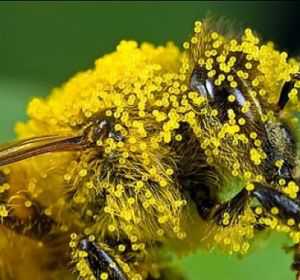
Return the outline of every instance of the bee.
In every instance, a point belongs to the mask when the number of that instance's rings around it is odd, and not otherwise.
[[[193,36],[179,50],[173,43],[158,47],[146,43],[139,45],[134,41],[122,41],[114,52],[97,60],[93,69],[77,74],[61,87],[56,89],[46,98],[33,98],[28,107],[28,121],[16,125],[18,141],[0,147],[0,279],[7,280],[40,279],[121,280],[184,279],[182,274],[173,267],[170,252],[185,256],[197,249],[218,249],[230,254],[245,255],[262,232],[281,232],[288,235],[294,244],[295,258],[293,268],[300,272],[300,233],[299,150],[298,92],[300,85],[299,62],[276,50],[272,42],[264,43],[249,27],[239,35],[224,31],[210,20],[195,21]]]

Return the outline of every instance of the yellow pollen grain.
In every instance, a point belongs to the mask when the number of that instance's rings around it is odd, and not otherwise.
[[[286,180],[282,178],[280,179],[279,180],[279,184],[280,186],[284,186],[286,184]]]
[[[264,212],[263,211],[261,207],[256,207],[255,209],[255,213],[258,215],[260,215]]]
[[[25,202],[25,207],[27,207],[28,208],[32,206],[32,202],[28,200],[26,201]]]
[[[87,170],[85,169],[81,169],[79,172],[79,176],[81,177],[85,177],[87,174]]]
[[[102,272],[100,276],[100,279],[103,280],[107,280],[108,278],[108,273],[104,272]]]
[[[244,118],[239,118],[238,123],[240,125],[245,125],[246,121]]]
[[[230,102],[234,102],[236,99],[237,98],[233,95],[229,95],[228,98],[229,103]]]
[[[126,246],[122,244],[120,244],[119,246],[118,244],[118,249],[120,252],[124,252],[126,250]]]
[[[276,160],[275,162],[275,166],[279,168],[282,168],[284,161],[282,160]]]
[[[256,139],[257,137],[257,133],[255,132],[251,132],[250,135],[251,140],[252,139]]]
[[[246,186],[246,190],[249,191],[253,191],[255,188],[254,184],[250,183],[249,182]]]
[[[172,175],[174,172],[174,170],[170,168],[166,170],[166,174],[168,175]]]
[[[289,218],[287,222],[288,225],[290,226],[294,226],[295,224],[295,220],[293,218]]]
[[[273,207],[271,208],[271,212],[273,215],[277,215],[279,213],[279,209],[277,207]]]
[[[189,49],[190,47],[190,43],[188,42],[184,42],[183,45],[184,50],[185,49]]]

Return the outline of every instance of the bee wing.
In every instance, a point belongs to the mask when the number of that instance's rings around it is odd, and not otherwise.
[[[82,150],[88,146],[84,142],[82,136],[61,136],[51,135],[49,136],[44,136],[31,138],[18,141],[7,144],[0,147],[0,166],[6,165],[39,155],[47,153],[55,152],[74,151]]]

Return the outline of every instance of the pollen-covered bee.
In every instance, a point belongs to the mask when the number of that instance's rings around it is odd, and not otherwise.
[[[16,124],[17,142],[2,146],[0,150],[0,280],[44,279],[119,280],[184,279],[171,267],[169,251],[183,256],[199,248],[206,249],[218,248],[229,254],[246,254],[259,232],[272,230],[287,233],[295,244],[294,270],[300,270],[300,254],[297,245],[300,241],[299,158],[298,89],[300,85],[299,64],[296,59],[288,59],[287,53],[277,51],[271,43],[264,43],[248,28],[239,36],[224,32],[209,21],[195,22],[193,35],[189,41],[184,43],[182,51],[171,43],[158,48],[146,43],[139,46],[133,41],[121,41],[115,52],[97,60],[94,69],[79,73],[64,85],[54,90],[47,99],[33,98],[28,107],[29,121]]]

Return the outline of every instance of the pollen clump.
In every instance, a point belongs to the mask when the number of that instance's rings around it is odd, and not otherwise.
[[[137,244],[150,240],[162,240],[166,238],[185,239],[183,210],[186,206],[186,202],[174,178],[176,167],[169,144],[173,141],[181,142],[182,136],[177,131],[183,119],[197,127],[196,116],[190,103],[198,106],[204,102],[203,98],[189,93],[187,83],[188,78],[183,69],[189,65],[182,65],[183,56],[172,43],[157,48],[147,43],[140,45],[133,41],[122,41],[115,52],[97,60],[94,69],[78,74],[63,86],[54,90],[47,99],[34,98],[28,106],[29,122],[16,125],[19,137],[24,138],[46,134],[79,135],[96,119],[107,119],[113,129],[108,138],[95,139],[95,148],[82,153],[70,153],[63,157],[53,154],[25,161],[34,185],[44,186],[39,194],[33,187],[31,194],[50,206],[44,211],[47,216],[58,217],[61,224],[68,227],[71,222],[80,224],[84,229],[84,235],[93,236],[94,242],[103,242],[107,237],[124,239],[131,243],[131,249],[144,257],[148,249]],[[94,279],[83,254],[77,247],[76,242],[72,241],[70,246],[74,252],[73,258],[76,263],[76,268],[83,279]],[[122,246],[118,249],[108,248],[112,255],[127,274],[130,279],[141,279],[135,268],[123,264],[124,250]],[[70,202],[62,205],[58,202],[64,192],[72,194]],[[55,182],[56,190],[47,198],[47,192],[52,189]],[[101,273],[100,279],[108,279],[108,273]],[[40,174],[40,169],[47,170],[46,177]],[[103,156],[99,155],[96,146],[103,150]]]
[[[32,216],[36,200],[43,206],[40,214],[56,222],[52,233],[70,240],[68,244],[75,270],[82,280],[96,280],[92,267],[96,254],[88,258],[89,250],[81,246],[82,239],[91,242],[101,253],[111,256],[113,263],[98,273],[97,279],[110,279],[116,266],[130,279],[138,280],[155,278],[164,268],[165,257],[157,244],[162,244],[180,254],[185,254],[199,247],[210,249],[216,247],[230,254],[244,254],[248,252],[259,225],[272,230],[286,233],[297,243],[300,239],[298,221],[292,217],[283,218],[280,207],[253,206],[251,198],[257,192],[256,183],[273,188],[292,200],[298,198],[299,188],[296,182],[280,176],[286,165],[287,136],[288,132],[282,129],[282,118],[293,129],[298,126],[296,115],[300,108],[298,100],[299,81],[295,83],[288,94],[289,101],[284,111],[278,114],[278,96],[282,88],[299,70],[298,61],[288,59],[287,53],[277,51],[272,43],[263,43],[250,28],[245,29],[241,36],[235,36],[228,32],[221,32],[217,25],[208,20],[195,22],[193,35],[189,41],[184,42],[182,51],[172,43],[157,47],[147,43],[139,44],[134,41],[121,41],[115,51],[96,60],[94,68],[77,74],[62,86],[53,90],[48,98],[32,98],[27,110],[29,120],[16,126],[19,139],[51,135],[80,138],[80,149],[58,153],[54,152],[30,158],[3,170],[9,179],[0,183],[0,198],[9,196],[8,202],[0,205],[0,221],[15,212],[24,219]],[[21,208],[14,207],[16,201],[20,201]],[[205,209],[212,203],[212,208]]]

